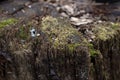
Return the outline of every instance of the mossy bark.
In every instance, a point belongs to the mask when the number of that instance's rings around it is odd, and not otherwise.
[[[120,39],[119,32],[120,34],[119,27],[114,26],[116,27],[113,31],[113,26],[109,28],[109,27],[96,28],[95,34],[96,38],[92,43],[87,42],[86,40],[81,33],[77,32],[77,30],[72,27],[68,22],[64,22],[63,23],[61,19],[59,20],[52,17],[47,17],[46,19],[44,18],[43,22],[40,23],[43,25],[34,25],[34,29],[38,29],[35,33],[35,37],[32,37],[29,32],[31,28],[30,26],[32,26],[33,28],[33,24],[24,26],[23,21],[22,21],[16,25],[5,27],[3,27],[0,31],[0,80],[119,80],[120,78],[119,76],[120,72],[120,64],[119,60],[120,56]],[[36,36],[37,32],[41,32],[39,36]],[[20,36],[24,36],[25,34],[25,38],[24,38]],[[21,31],[21,29],[25,29]],[[101,31],[99,32],[96,31]],[[110,31],[109,33],[107,32]]]
[[[66,79],[73,80],[88,80],[89,72],[89,62],[90,60],[88,51],[87,47],[79,47],[79,49],[77,50],[73,50],[73,52],[70,51],[69,48],[66,47],[65,46],[63,50],[56,49],[52,49],[49,47],[45,48],[45,46],[39,44],[35,44],[33,43],[32,47],[32,51],[27,50],[11,52],[11,56],[12,60],[10,61],[13,63],[8,63],[6,62],[5,64],[10,66],[7,66],[0,72],[5,75],[2,78],[2,80],[68,80]],[[5,68],[5,72],[4,74],[4,70]],[[0,76],[2,76],[1,74]]]
[[[94,43],[94,45],[95,49],[100,50],[101,53],[100,54],[96,56],[91,58],[92,59],[91,63],[92,61],[93,65],[91,69],[93,73],[91,74],[95,74],[94,75],[91,80],[119,80],[120,78],[119,73],[120,75],[120,61],[119,63],[120,57],[120,37],[119,33],[120,35],[120,30],[118,29],[119,30],[115,30],[115,34],[112,34],[110,35],[111,37],[105,40],[99,39],[97,39]],[[93,67],[94,70],[92,70]]]
[[[20,25],[18,26],[11,26],[2,30],[1,31],[0,33],[2,33],[0,36],[0,48],[1,52],[6,52],[7,54],[5,55],[9,55],[11,56],[7,56],[12,60],[8,61],[6,56],[2,55],[0,55],[4,58],[5,62],[2,62],[1,60],[0,64],[1,68],[0,69],[0,73],[4,75],[0,75],[1,80],[88,80],[89,78],[89,66],[90,60],[89,51],[88,47],[83,44],[84,43],[84,38],[76,32],[77,30],[71,27],[71,25],[67,23],[66,25],[66,22],[62,28],[62,26],[61,21],[54,25],[52,21],[52,23],[48,21],[50,24],[50,25],[46,22],[49,26],[46,26],[51,28],[52,26],[57,27],[58,27],[60,31],[63,31],[58,34],[55,33],[49,37],[49,34],[44,34],[44,33],[44,31],[40,32],[43,33],[43,34],[39,35],[41,36],[31,37],[28,31],[30,30],[28,26],[22,26],[20,22]],[[23,38],[21,38],[21,32],[20,34],[21,27],[26,27],[28,28],[26,29],[24,31],[28,34],[23,43]],[[57,46],[53,45],[57,43],[53,40],[52,42],[53,37],[59,40],[56,40],[61,43],[59,44],[58,42]],[[62,35],[59,36],[59,34],[62,33],[60,34],[65,34],[64,30],[66,30],[68,34],[64,37],[62,37]],[[9,65],[10,66],[3,67],[1,64],[5,65]],[[70,32],[69,34],[69,30],[74,32]],[[58,31],[55,27],[56,32]],[[57,20],[58,19],[52,18],[53,19]],[[72,42],[70,41],[68,40],[72,40]],[[50,34],[52,34],[51,31]],[[65,43],[64,45],[62,44]]]

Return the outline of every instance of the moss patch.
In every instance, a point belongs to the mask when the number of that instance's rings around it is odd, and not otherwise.
[[[17,20],[13,18],[11,18],[1,21],[0,22],[0,29],[5,27],[9,25],[15,24],[17,21]]]
[[[104,41],[113,37],[114,37],[115,33],[116,35],[117,30],[120,30],[120,24],[118,23],[110,23],[106,24],[99,24],[95,27],[94,32],[94,33],[96,36],[96,38]]]
[[[89,52],[91,57],[95,57],[96,56],[100,53],[100,51],[95,49],[93,44],[92,43],[88,43]]]
[[[19,28],[18,34],[16,35],[21,38],[20,39],[26,40],[31,35],[29,34],[29,27],[26,26],[24,27],[24,26],[22,26]],[[27,27],[27,28],[26,27]],[[28,28],[28,29],[27,29]]]
[[[57,46],[61,47],[65,46],[65,45],[69,47],[71,49],[72,49],[80,45],[82,45],[80,44],[84,42],[82,41],[85,41],[83,37],[76,29],[72,27],[70,23],[66,20],[58,18],[54,18],[50,16],[48,16],[43,18],[42,17],[41,29],[43,32],[43,33],[47,34],[48,38],[50,39],[48,39],[51,43],[52,41],[52,43],[54,47],[59,47]]]

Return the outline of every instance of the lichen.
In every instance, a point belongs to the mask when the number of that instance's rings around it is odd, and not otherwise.
[[[55,47],[59,47],[68,46],[69,49],[74,50],[72,49],[80,45],[84,40],[84,39],[81,34],[76,30],[78,29],[73,28],[71,24],[66,20],[58,18],[54,18],[50,16],[48,16],[43,18],[42,17],[41,29],[43,32],[43,33],[47,34],[48,37],[50,42],[52,42],[53,46]]]
[[[13,18],[11,18],[1,21],[0,22],[0,29],[5,27],[9,25],[15,24],[17,21],[17,20]]]

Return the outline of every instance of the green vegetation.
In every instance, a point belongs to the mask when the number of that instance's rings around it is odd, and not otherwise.
[[[97,37],[100,39],[105,41],[107,39],[111,38],[113,34],[114,36],[115,32],[112,28],[106,27],[98,27],[97,31],[98,29]]]
[[[119,28],[120,27],[120,23],[111,23],[111,28],[114,29],[114,30]]]
[[[42,18],[41,29],[43,32],[43,33],[47,34],[47,35],[49,39],[48,39],[53,45],[53,47],[57,47],[61,48],[65,46],[68,46],[69,49],[72,50],[76,47],[82,44],[84,40],[83,36],[76,30],[78,29],[73,28],[70,23],[66,20],[65,20],[58,18],[54,18],[50,16],[49,16]]]
[[[100,51],[95,49],[93,44],[92,43],[88,43],[88,46],[91,58],[92,57],[94,57],[100,53]]]
[[[5,27],[9,25],[15,24],[17,21],[17,20],[13,18],[11,18],[1,21],[0,22],[0,29]]]
[[[120,30],[120,25],[117,23],[111,23],[113,24],[108,23],[110,24],[106,24],[102,25],[104,24],[99,25],[99,24],[95,27],[94,32],[96,36],[96,38],[104,41],[113,37],[114,37],[115,33],[116,35],[117,30]]]
[[[114,36],[118,33],[116,32],[120,30],[120,24],[118,23],[106,23],[108,22],[96,25],[94,29],[93,28],[93,32],[96,37],[95,39],[98,40],[106,41],[107,40],[114,38]],[[100,51],[95,49],[93,44],[89,43],[88,42],[89,51],[91,56],[93,57],[99,54],[100,52]]]
[[[25,29],[25,27],[21,26],[19,30],[18,35],[21,39],[26,40],[28,38],[29,34],[28,30]]]

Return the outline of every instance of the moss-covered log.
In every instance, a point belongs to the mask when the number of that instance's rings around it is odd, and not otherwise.
[[[61,21],[64,20],[59,18],[59,19],[48,16],[44,18],[43,17],[41,24],[42,25],[33,25],[31,21],[31,23],[26,23],[25,27],[23,21],[18,22],[16,25],[12,25],[2,28],[0,37],[1,37],[0,42],[0,48],[1,52],[5,52],[10,55],[11,63],[8,63],[8,61],[4,62],[1,61],[1,73],[4,75],[0,75],[0,78],[2,78],[2,80],[68,80],[66,79],[73,80],[88,80],[89,72],[89,62],[90,64],[89,50],[86,44],[88,44],[84,37],[66,21],[67,20]],[[34,38],[29,31],[34,28],[36,30],[34,33]],[[3,62],[4,63],[10,66],[2,67],[2,66]],[[6,56],[0,56],[4,57],[6,60]],[[38,37],[37,34],[41,34]]]
[[[120,27],[118,23],[113,23],[103,24],[105,25],[100,24],[96,25],[93,29],[93,32],[95,37],[93,41],[94,42],[88,42],[86,38],[84,38],[83,34],[77,31],[77,29],[73,28],[69,21],[59,18],[54,18],[50,16],[46,16],[39,20],[41,22],[37,22],[37,25],[35,20],[29,20],[28,22],[23,20],[10,19],[6,20],[0,22],[0,26],[3,25],[0,29],[0,80],[119,80],[120,78],[119,76],[120,72],[120,64],[119,60],[120,56],[120,39],[119,32],[120,34],[119,27]],[[7,23],[10,21],[10,24]]]

